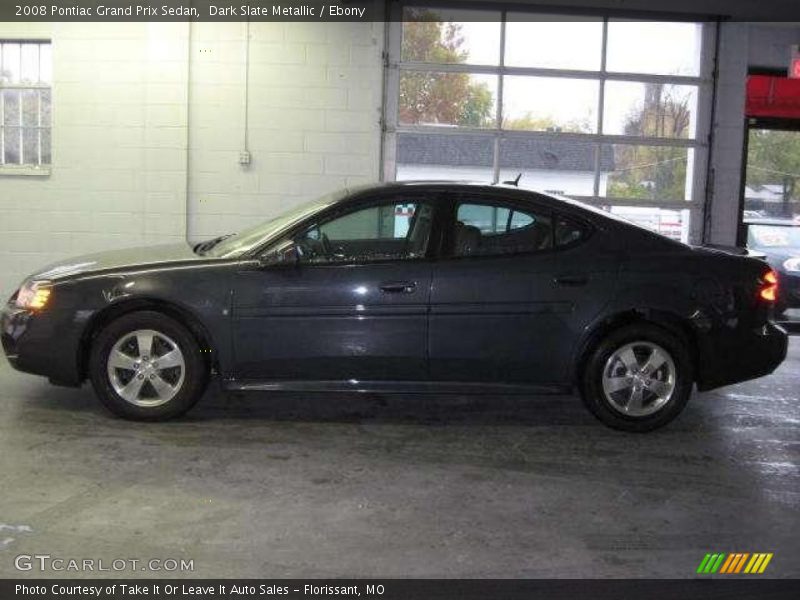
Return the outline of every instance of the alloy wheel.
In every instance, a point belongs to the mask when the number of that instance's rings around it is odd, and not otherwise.
[[[111,349],[107,359],[107,370],[110,383],[118,395],[129,403],[142,407],[153,407],[167,403],[181,390],[186,370],[184,355],[176,342],[161,332],[149,329],[142,329],[127,333],[118,339]]]
[[[623,415],[631,417],[643,417],[659,412],[671,399],[676,387],[676,368],[673,359],[665,349],[651,341],[637,341],[623,345],[611,354],[607,360],[603,371],[602,385],[605,396],[612,408]]]

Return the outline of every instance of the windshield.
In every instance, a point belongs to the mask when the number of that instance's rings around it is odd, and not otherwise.
[[[800,227],[776,225],[757,225],[751,224],[748,228],[748,246],[756,248],[779,248],[796,249],[800,250]]]
[[[347,194],[347,190],[340,190],[296,207],[288,212],[273,218],[256,226],[225,238],[205,251],[206,255],[217,257],[226,258],[239,256],[256,247],[279,232],[301,221],[307,217],[335,203]]]

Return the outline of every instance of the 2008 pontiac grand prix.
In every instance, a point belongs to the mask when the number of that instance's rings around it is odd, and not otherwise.
[[[198,402],[212,374],[229,390],[498,392],[561,393],[577,387],[588,409],[607,425],[624,430],[647,431],[668,423],[685,407],[694,386],[704,390],[769,374],[786,358],[787,335],[771,318],[778,284],[775,272],[759,260],[681,244],[579,203],[510,187],[443,183],[408,183],[361,187],[328,196],[240,233],[191,246],[180,244],[101,253],[53,265],[27,278],[2,311],[2,346],[15,369],[48,377],[53,383],[76,386],[89,378],[100,400],[115,413],[133,419],[155,420],[179,416]]]

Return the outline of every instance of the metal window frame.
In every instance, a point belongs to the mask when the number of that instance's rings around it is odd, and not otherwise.
[[[19,72],[21,77],[23,61],[23,46],[37,46],[37,82],[11,83],[4,83],[0,80],[0,173],[7,170],[18,173],[20,169],[36,169],[49,168],[52,162],[48,163],[42,163],[42,137],[43,131],[52,129],[52,123],[43,124],[42,113],[42,96],[45,91],[52,91],[52,83],[41,83],[42,63],[43,57],[42,46],[52,46],[51,40],[44,40],[0,39],[0,70],[4,62],[4,55],[6,46],[13,45],[19,46]],[[5,149],[7,134],[5,120],[5,96],[4,91],[13,90],[17,91],[18,113],[18,124],[12,127],[17,129],[19,148],[19,158],[17,163],[5,163]],[[37,109],[36,120],[36,125],[24,125],[23,99],[27,92],[35,92]],[[36,130],[36,148],[33,160],[26,160],[24,144],[25,131]]]
[[[512,9],[475,5],[474,9],[500,14],[500,52],[497,66],[453,63],[402,62],[401,57],[403,26],[402,15],[405,7],[417,5],[412,1],[392,2],[390,22],[387,27],[384,82],[386,90],[382,121],[383,153],[380,176],[383,181],[395,181],[397,172],[397,134],[402,133],[449,135],[470,134],[494,139],[493,183],[498,183],[500,172],[500,145],[504,139],[519,137],[590,143],[595,146],[594,196],[570,196],[594,205],[649,207],[677,211],[689,210],[690,216],[689,241],[698,241],[702,235],[711,131],[711,114],[715,78],[714,65],[717,30],[714,23],[701,21],[700,70],[697,76],[649,74],[612,71],[606,69],[609,19],[620,18],[615,14],[602,15],[602,31],[601,64],[598,71],[533,67],[510,67],[505,65],[505,47],[507,16],[509,12],[525,12],[518,5]],[[401,73],[419,71],[494,75],[498,77],[497,108],[494,126],[489,128],[455,127],[439,127],[428,125],[400,125],[399,120],[399,100]],[[591,80],[599,82],[596,133],[546,132],[507,130],[502,129],[504,77],[517,75]],[[603,129],[606,81],[689,85],[697,88],[695,137],[689,139],[643,136],[604,134]],[[609,144],[687,148],[686,200],[670,200],[621,198],[600,195],[602,146]],[[531,8],[530,13],[542,12]],[[677,22],[687,20],[675,17]],[[558,11],[548,10],[548,15]],[[658,15],[663,21],[666,15]],[[444,3],[440,8],[448,9]]]

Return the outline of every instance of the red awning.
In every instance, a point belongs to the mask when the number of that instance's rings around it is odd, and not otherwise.
[[[800,119],[800,79],[790,79],[786,77],[780,77],[764,75],[750,75],[747,80],[746,117]]]

